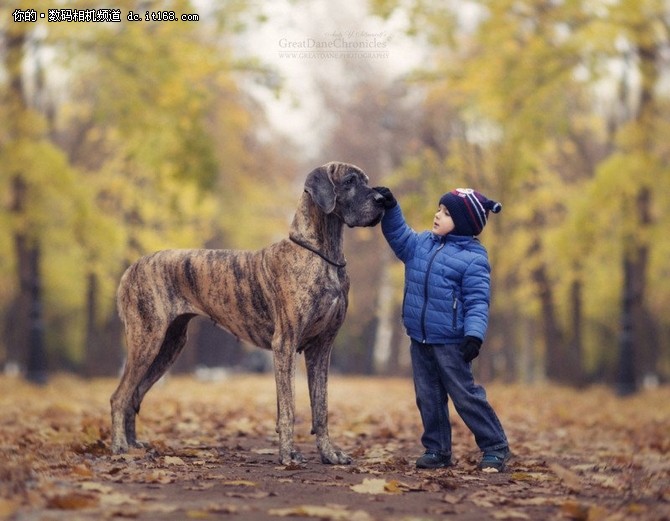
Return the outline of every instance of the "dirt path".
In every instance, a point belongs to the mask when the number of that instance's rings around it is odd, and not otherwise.
[[[274,386],[271,376],[235,376],[220,382],[199,382],[189,378],[173,378],[150,393],[143,407],[139,431],[142,438],[152,441],[152,448],[117,457],[109,454],[108,398],[115,384],[109,380],[83,381],[60,377],[45,388],[34,388],[15,380],[0,379],[0,518],[23,520],[97,520],[104,519],[173,520],[196,519],[276,520],[286,519],[426,521],[448,518],[467,520],[523,519],[624,520],[670,520],[670,389],[661,389],[621,401],[604,389],[577,391],[548,387],[518,387],[488,386],[489,395],[507,430],[515,455],[507,472],[487,474],[475,470],[479,455],[468,431],[454,414],[455,467],[438,471],[419,471],[412,464],[420,453],[418,420],[410,380],[334,378],[331,384],[331,432],[335,441],[356,458],[352,466],[329,466],[320,464],[309,430],[309,413],[304,382],[298,381],[297,441],[308,463],[288,468],[278,464],[274,423]]]

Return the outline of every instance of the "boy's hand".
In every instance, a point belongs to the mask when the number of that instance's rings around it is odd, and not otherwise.
[[[469,363],[478,356],[482,344],[482,340],[476,337],[472,336],[465,336],[464,340],[459,346],[463,359],[467,363]]]
[[[383,205],[386,210],[389,210],[397,205],[397,201],[393,195],[390,189],[386,187],[381,186],[372,188],[379,193],[384,197]]]

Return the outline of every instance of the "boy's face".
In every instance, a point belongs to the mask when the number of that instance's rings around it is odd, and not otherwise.
[[[437,212],[435,215],[432,230],[436,235],[442,236],[446,235],[454,230],[455,225],[447,209],[444,205],[440,204]]]

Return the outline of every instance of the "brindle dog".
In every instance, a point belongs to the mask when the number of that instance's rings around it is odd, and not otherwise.
[[[256,252],[224,250],[166,250],[141,258],[127,269],[120,282],[117,300],[120,315],[125,326],[127,349],[127,361],[118,387],[111,398],[112,426],[112,452],[126,452],[129,445],[137,447],[135,420],[145,394],[173,363],[185,345],[189,321],[196,315],[206,316],[237,337],[273,352],[278,407],[279,459],[282,464],[301,462],[304,458],[294,447],[294,385],[296,353],[304,352],[312,414],[312,433],[316,435],[316,444],[324,463],[349,464],[352,458],[332,445],[328,432],[327,383],[331,349],[347,310],[349,282],[343,254],[343,223],[351,227],[377,225],[383,215],[382,196],[368,185],[368,176],[358,167],[344,163],[332,162],[315,169],[309,175],[287,238]]]

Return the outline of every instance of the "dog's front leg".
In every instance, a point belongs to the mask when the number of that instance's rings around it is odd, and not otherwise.
[[[325,345],[313,345],[305,351],[305,357],[312,414],[312,432],[316,437],[316,444],[321,456],[322,463],[330,464],[350,464],[353,460],[349,455],[335,447],[331,442],[328,429],[328,402],[327,395],[328,375],[332,342]]]
[[[295,371],[295,362],[296,354],[295,349],[283,342],[273,343],[274,366],[277,397],[277,431],[279,435],[279,452],[280,462],[284,465],[294,464],[303,462],[304,458],[301,453],[295,450],[294,445]]]

